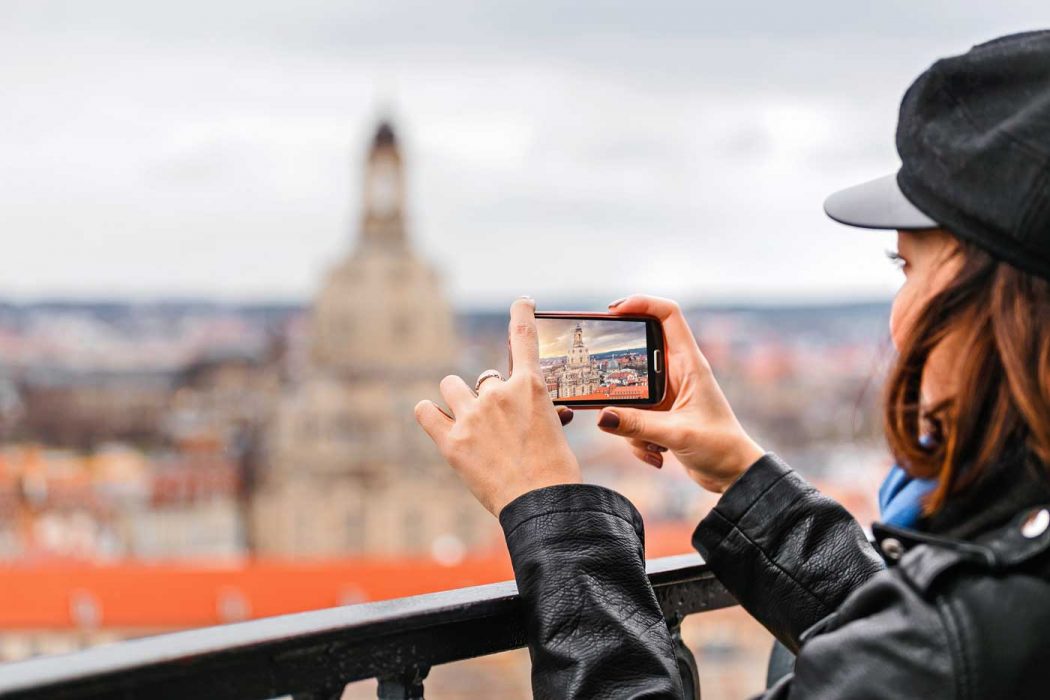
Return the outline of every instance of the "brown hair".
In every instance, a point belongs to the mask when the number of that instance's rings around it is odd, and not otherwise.
[[[996,260],[972,244],[962,243],[958,254],[964,256],[963,265],[951,283],[928,301],[905,336],[887,383],[884,410],[884,427],[890,449],[902,467],[914,476],[939,480],[923,506],[927,515],[941,508],[950,496],[966,489],[1009,453],[1022,447],[1045,465],[1050,465],[1050,282]],[[953,362],[958,394],[924,410],[919,406],[922,372],[932,349],[950,334],[963,351]]]

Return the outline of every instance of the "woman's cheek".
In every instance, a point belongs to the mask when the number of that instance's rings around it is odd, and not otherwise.
[[[896,295],[891,306],[889,321],[889,328],[892,342],[895,350],[899,351],[901,347],[907,331],[914,302],[914,296],[906,281]]]

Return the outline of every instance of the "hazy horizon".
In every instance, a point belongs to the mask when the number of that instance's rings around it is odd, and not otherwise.
[[[111,296],[97,295],[85,296],[56,294],[19,296],[0,293],[0,305],[25,306],[75,306],[79,307],[112,305],[141,306],[187,305],[243,307],[248,308],[283,307],[308,308],[313,302],[313,297],[293,298],[260,298],[193,295],[139,295]],[[888,310],[893,295],[881,297],[836,298],[825,296],[814,297],[781,295],[775,298],[716,298],[700,299],[676,298],[685,309],[782,308],[832,308],[885,305]],[[538,299],[538,310],[543,311],[575,311],[598,312],[606,309],[605,297],[598,298],[570,297],[566,296]],[[498,299],[490,302],[472,301],[452,304],[457,313],[505,313],[516,297],[508,296],[504,305]]]

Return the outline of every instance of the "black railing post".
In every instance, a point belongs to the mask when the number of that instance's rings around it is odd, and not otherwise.
[[[430,670],[429,666],[417,666],[409,669],[395,676],[380,678],[378,680],[377,697],[381,700],[422,700],[424,696],[424,688],[423,683]]]
[[[683,697],[691,699],[700,700],[701,696],[698,667],[695,657],[682,638],[681,631],[682,616],[675,615],[666,621],[670,631],[676,659],[683,686]]]

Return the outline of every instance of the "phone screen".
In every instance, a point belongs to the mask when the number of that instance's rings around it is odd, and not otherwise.
[[[544,317],[537,314],[537,324],[541,369],[550,396],[558,404],[583,404],[600,405],[654,403],[657,378],[652,370],[654,353],[653,321],[644,319],[590,318],[582,316]]]

